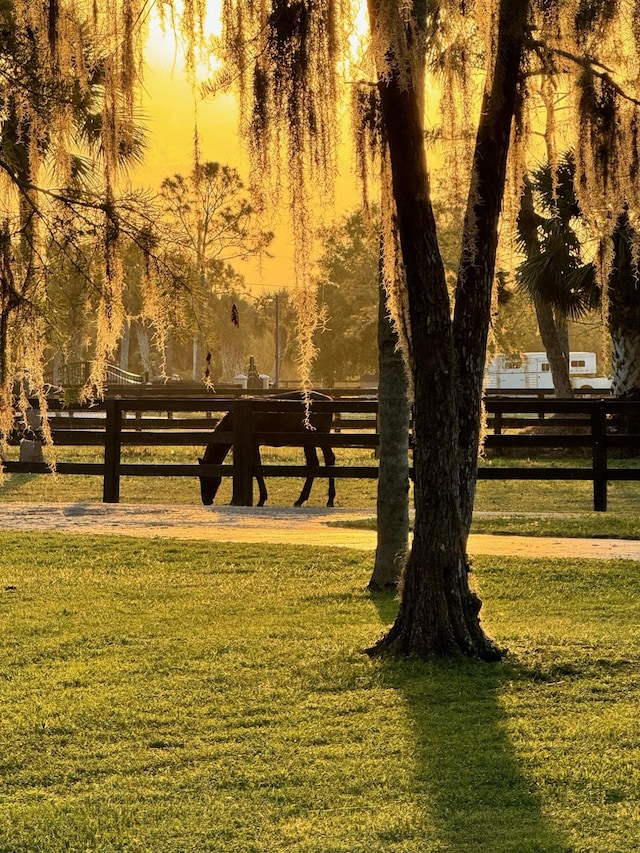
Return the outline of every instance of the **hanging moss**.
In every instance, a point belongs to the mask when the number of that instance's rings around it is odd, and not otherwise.
[[[597,33],[605,33],[608,25],[614,20],[619,11],[619,0],[580,0],[575,16],[575,27],[577,39],[580,43],[586,37],[590,37]]]
[[[142,155],[144,137],[136,121],[136,89],[142,77],[143,53],[148,9],[144,0],[105,0],[89,4],[79,0],[2,0],[0,7],[0,54],[4,82],[0,83],[0,183],[3,259],[0,265],[0,323],[3,337],[0,364],[0,430],[4,436],[10,427],[15,399],[24,409],[28,394],[37,394],[45,408],[44,366],[49,324],[49,257],[57,253],[68,258],[85,282],[87,290],[99,294],[94,345],[96,355],[87,392],[100,393],[105,364],[118,343],[123,324],[121,244],[124,239],[134,239],[149,219],[141,199],[119,196],[116,189],[122,168]],[[182,8],[191,56],[198,38],[198,25],[204,14],[204,2],[186,0]]]

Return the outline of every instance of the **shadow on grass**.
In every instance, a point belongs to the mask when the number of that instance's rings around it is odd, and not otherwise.
[[[16,498],[20,499],[20,493],[31,482],[34,477],[45,477],[50,475],[9,474],[5,475],[0,486],[0,500],[5,499]],[[47,483],[43,480],[42,485],[43,501],[47,492]]]
[[[428,661],[383,658],[381,662],[383,682],[403,696],[416,740],[415,758],[416,792],[423,795],[439,836],[429,840],[437,848],[457,853],[568,853],[573,849],[570,843],[543,813],[542,802],[522,768],[510,741],[507,716],[500,703],[500,693],[505,684],[527,676],[511,663],[487,664],[464,659]],[[397,605],[392,595],[372,595],[385,625],[392,621]]]
[[[509,739],[506,716],[499,703],[499,692],[504,682],[510,679],[508,666],[466,662],[441,662],[424,664],[385,662],[385,679],[403,694],[410,719],[416,733],[418,790],[423,789],[434,809],[433,816],[448,850],[463,853],[561,853],[572,848],[543,814],[541,801],[520,766]]]

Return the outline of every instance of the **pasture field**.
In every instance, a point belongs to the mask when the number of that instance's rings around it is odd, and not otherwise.
[[[103,478],[95,476],[60,475],[54,478],[50,475],[11,475],[4,477],[4,483],[0,483],[0,499],[34,501],[43,500],[43,491],[48,491],[51,500],[70,501],[102,501]],[[199,484],[197,478],[181,477],[125,477],[120,480],[120,501],[131,503],[152,503],[157,502],[187,504],[200,502]],[[196,464],[198,454],[202,454],[203,448],[179,447],[159,447],[147,448],[123,447],[121,459],[123,463]],[[350,480],[337,481],[339,504],[347,507],[376,506],[376,480]],[[303,481],[299,479],[268,478],[269,503],[273,505],[292,505],[299,494]],[[293,449],[265,448],[262,452],[263,464],[304,465],[302,450],[298,453]],[[59,447],[59,461],[103,462],[102,448]],[[337,449],[336,456],[339,464],[377,465],[371,451]],[[317,478],[309,502],[309,506],[325,506],[327,497],[327,479]],[[225,476],[215,503],[228,504],[231,498],[231,478]],[[17,458],[17,450],[11,447],[12,455],[7,458]],[[257,501],[257,486],[253,492]],[[226,461],[231,464],[231,454]]]
[[[640,537],[640,482],[613,482],[609,484],[609,510],[605,513],[592,512],[592,483],[575,481],[482,481],[478,482],[474,532],[558,536],[590,536],[636,538]],[[102,500],[102,478],[93,476],[5,475],[0,482],[0,501],[55,502],[98,502]],[[197,478],[160,478],[122,477],[120,498],[123,503],[199,504],[200,496]],[[337,479],[337,506],[371,509],[372,519],[368,526],[375,526],[377,480]],[[169,462],[194,463],[198,448],[123,448],[122,462]],[[302,480],[268,477],[269,505],[291,506],[300,491]],[[59,448],[61,461],[102,461],[100,448]],[[336,455],[342,464],[374,466],[376,462],[371,451],[338,449]],[[264,464],[301,464],[300,456],[293,450],[264,448],[263,455]],[[308,506],[325,506],[328,483],[322,477],[315,482]],[[231,498],[231,480],[225,477],[216,501],[219,505],[229,503]],[[562,459],[556,464],[573,466],[586,465],[586,459]],[[492,467],[509,464],[509,460],[492,458],[481,463]],[[550,464],[549,458],[524,460],[529,464]],[[626,465],[638,465],[637,460],[625,460]]]
[[[531,536],[548,537],[616,539],[635,540],[640,538],[640,513],[613,513],[577,512],[575,513],[543,514],[532,513],[524,515],[501,513],[485,515],[475,514],[470,533],[514,536]],[[367,518],[329,522],[330,525],[375,530],[377,526],[376,515]]]
[[[349,551],[28,534],[2,534],[0,560],[2,621],[0,763],[0,852],[15,853],[271,853],[626,853],[637,850],[640,785],[637,565],[620,561],[477,559],[474,576],[484,599],[487,631],[510,652],[501,664],[372,660],[362,652],[394,618],[396,600],[366,592],[371,557]]]

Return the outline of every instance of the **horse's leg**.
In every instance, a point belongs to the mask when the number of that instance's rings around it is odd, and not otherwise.
[[[314,480],[314,476],[310,474],[305,481],[303,488],[298,499],[293,506],[300,507],[308,500]],[[307,467],[311,469],[317,469],[319,464],[316,448],[309,446],[304,446],[304,451]]]
[[[328,445],[322,445],[322,450],[325,462],[325,466],[335,466],[336,458],[332,447]],[[329,477],[327,507],[333,507],[336,493],[335,484],[335,477]]]
[[[267,499],[268,495],[264,478],[260,473],[256,473],[256,479],[259,490],[259,500],[257,506],[263,506]],[[256,444],[254,454],[254,464],[259,467],[261,466],[261,459],[260,448]]]

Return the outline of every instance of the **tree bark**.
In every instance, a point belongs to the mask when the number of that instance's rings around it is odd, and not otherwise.
[[[380,456],[377,501],[377,545],[373,572],[369,585],[371,589],[397,588],[406,563],[409,543],[409,473],[408,446],[410,422],[409,386],[406,358],[401,351],[399,336],[403,331],[394,328],[383,284],[383,256],[386,240],[393,241],[394,273],[394,287],[399,289],[406,276],[401,257],[402,253],[393,199],[388,192],[392,171],[386,142],[382,159],[381,180],[383,187],[381,209],[387,204],[392,233],[382,232],[380,246],[379,300],[378,327],[379,389],[378,429],[380,445]],[[424,126],[425,100],[425,70],[427,39],[416,35],[424,36],[428,14],[428,4],[423,0],[412,0],[412,11],[416,32],[410,32],[408,38],[413,54],[413,81],[420,127]],[[402,316],[402,310],[398,309],[396,320],[403,319],[407,325],[410,319]]]
[[[475,181],[470,190],[463,232],[462,257],[457,281],[454,320],[454,335],[460,387],[459,429],[461,497],[460,505],[465,547],[471,525],[477,476],[484,371],[488,333],[491,317],[491,304],[500,217],[513,118],[516,110],[520,72],[530,0],[500,0],[496,53],[493,76],[485,91],[474,151],[473,170]]]
[[[412,348],[411,357],[414,391],[414,423],[415,517],[414,540],[403,578],[402,600],[396,622],[374,651],[392,650],[421,656],[450,654],[463,650],[468,654],[486,656],[490,645],[478,625],[478,599],[470,592],[459,512],[457,404],[456,366],[448,295],[431,202],[418,95],[410,84],[393,76],[380,82],[382,106],[392,165],[392,178],[406,278]]]
[[[561,337],[552,306],[537,296],[534,300],[534,306],[541,338],[548,358],[552,380],[556,396],[560,398],[573,398],[573,389],[570,381],[569,366],[569,355],[566,351],[567,345],[562,343]]]
[[[479,622],[480,601],[469,587],[466,547],[473,506],[480,430],[482,386],[500,211],[528,5],[527,0],[502,0],[492,90],[485,93],[475,152],[476,187],[471,193],[465,229],[465,258],[458,283],[456,307],[453,324],[431,202],[418,94],[410,81],[391,73],[379,83],[385,128],[391,157],[393,185],[406,278],[411,338],[411,366],[414,389],[414,425],[415,513],[414,540],[402,582],[402,597],[396,623],[371,652],[393,651],[421,656],[464,654],[488,660],[498,659],[501,653],[484,633]],[[371,27],[377,25],[375,0],[369,0]]]
[[[379,379],[378,390],[378,429],[380,449],[377,502],[377,542],[374,567],[369,584],[369,589],[380,590],[396,588],[406,559],[409,533],[409,495],[408,442],[410,415],[406,370],[397,335],[387,309],[385,289],[381,282],[379,289],[378,340]]]
[[[622,322],[615,322],[611,319],[609,326],[612,342],[612,395],[621,399],[640,399],[640,315],[640,305],[636,305],[634,310],[629,311],[629,315],[636,315],[635,322],[627,322],[632,316],[623,318]]]

